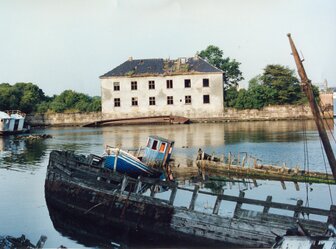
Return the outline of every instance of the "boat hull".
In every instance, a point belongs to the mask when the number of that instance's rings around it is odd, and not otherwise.
[[[136,178],[140,176],[156,178],[162,178],[164,177],[163,172],[150,167],[135,158],[121,152],[118,156],[114,155],[106,156],[104,159],[104,167],[114,170],[122,174],[126,174],[134,178]]]

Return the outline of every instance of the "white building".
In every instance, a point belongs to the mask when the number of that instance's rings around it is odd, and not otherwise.
[[[131,58],[112,70],[101,76],[102,108],[102,114],[108,114],[114,118],[124,118],[168,115],[181,116],[189,118],[203,118],[222,117],[224,109],[223,86],[223,72],[199,57],[183,58],[175,60],[153,59],[148,59],[134,60]]]

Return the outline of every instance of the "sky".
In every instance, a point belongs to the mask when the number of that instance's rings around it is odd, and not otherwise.
[[[100,96],[100,82],[99,77],[125,61],[131,56],[135,59],[191,57],[209,45],[214,45],[223,50],[224,55],[241,63],[240,68],[245,79],[241,83],[241,87],[247,87],[249,79],[261,73],[268,64],[280,64],[294,69],[295,66],[286,34],[291,33],[298,50],[302,52],[307,75],[316,84],[321,84],[327,79],[329,86],[336,86],[335,60],[336,56],[336,0],[150,0],[0,0],[0,83],[32,82],[37,85],[48,95],[58,94],[69,89],[95,96]]]

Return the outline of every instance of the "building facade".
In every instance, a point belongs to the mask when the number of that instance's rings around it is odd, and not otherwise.
[[[102,103],[102,113],[117,118],[126,118],[168,115],[181,116],[189,118],[201,118],[222,117],[224,109],[223,84],[223,71],[214,67],[204,60],[198,57],[191,58],[182,58],[175,60],[154,59],[134,60],[131,58],[122,64],[100,77],[101,81]]]

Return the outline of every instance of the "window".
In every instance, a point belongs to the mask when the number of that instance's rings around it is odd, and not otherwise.
[[[137,81],[131,81],[131,90],[137,90]]]
[[[209,104],[210,102],[210,96],[208,95],[203,95],[203,103],[205,104]]]
[[[136,97],[132,97],[132,103],[131,101],[132,106],[138,106],[138,98]]]
[[[120,98],[114,98],[114,107],[120,107]]]
[[[185,96],[185,104],[191,104],[191,96],[189,95],[190,96]]]
[[[173,88],[173,80],[167,80],[166,82],[167,86],[167,89],[169,89]]]
[[[185,84],[185,88],[190,88],[191,86],[191,80],[190,79],[186,79],[184,80]]]
[[[148,82],[149,84],[148,83],[149,89],[155,89],[155,81],[150,81]]]
[[[113,82],[113,87],[114,91],[120,91],[120,83],[118,82]]]
[[[152,148],[153,150],[157,150],[158,141],[156,140],[154,140],[153,143]]]
[[[159,152],[163,152],[162,153],[164,152],[166,147],[166,143],[161,143],[159,150]]]
[[[210,79],[207,78],[203,79],[203,87],[209,87],[209,80]]]
[[[155,105],[155,97],[149,97],[149,105]]]
[[[173,105],[173,96],[167,96],[167,104],[169,105]]]

